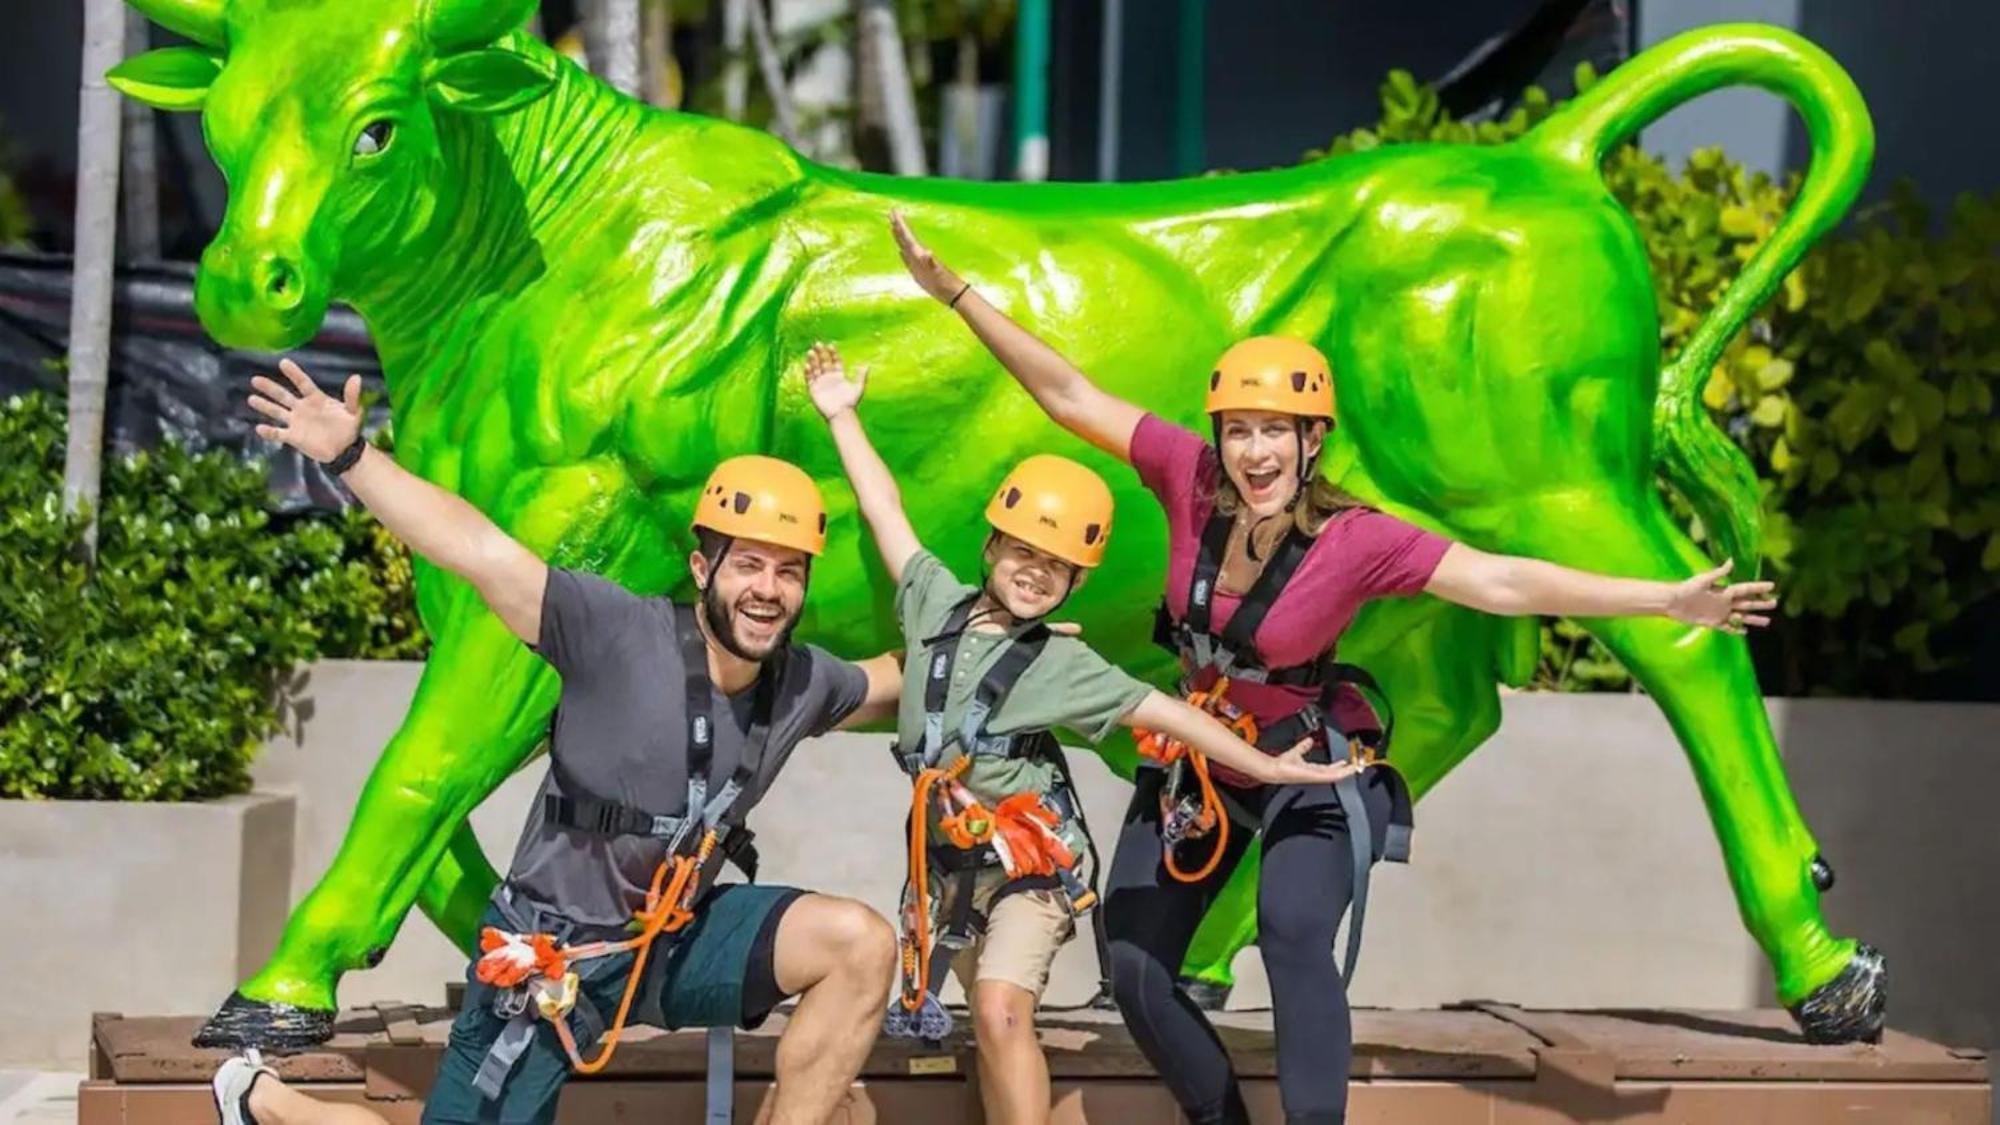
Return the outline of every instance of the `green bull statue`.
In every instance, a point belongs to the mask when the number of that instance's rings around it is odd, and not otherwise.
[[[1756,564],[1757,496],[1749,465],[1706,419],[1697,395],[1722,347],[1854,198],[1872,156],[1872,128],[1856,88],[1822,51],[1775,28],[1727,25],[1686,34],[1639,55],[1517,142],[1495,147],[1405,146],[1226,178],[1129,185],[1015,185],[896,179],[817,166],[760,131],[638,104],[517,30],[532,5],[518,0],[132,0],[146,15],[197,44],[141,54],[109,75],[120,90],[153,106],[202,111],[206,140],[231,187],[226,218],[202,259],[196,299],[204,327],[225,344],[278,351],[302,343],[337,299],[364,315],[382,357],[402,464],[467,498],[548,560],[605,574],[637,591],[685,590],[686,522],[699,483],[721,457],[756,450],[800,462],[820,480],[836,516],[803,628],[839,652],[875,652],[893,642],[886,584],[793,363],[819,338],[875,371],[868,421],[928,536],[976,527],[990,484],[1025,453],[1051,448],[1091,463],[1120,489],[1121,545],[1073,608],[1105,654],[1164,679],[1169,660],[1147,644],[1165,556],[1162,525],[1132,475],[1048,425],[969,334],[903,276],[884,217],[900,207],[936,250],[1116,394],[1184,423],[1198,414],[1200,377],[1228,343],[1258,332],[1305,337],[1332,357],[1342,412],[1324,467],[1350,493],[1479,547],[1631,576],[1681,578],[1706,562],[1669,516],[1654,482],[1663,475],[1742,566]],[[278,950],[207,1030],[211,1041],[310,1042],[329,1034],[339,975],[378,960],[413,903],[465,949],[496,877],[465,818],[534,752],[547,728],[558,682],[457,579],[419,566],[420,611],[435,645],[411,708],[374,769],[335,862],[292,915]],[[1832,878],[1790,794],[1743,640],[1658,618],[1583,622],[1649,689],[1684,746],[1716,830],[1745,924],[1772,961],[1779,995],[1815,1039],[1872,1038],[1883,1019],[1883,962],[1872,949],[1829,933],[1818,900]],[[1662,367],[1654,296],[1640,235],[1598,175],[1605,152],[1689,97],[1737,83],[1771,89],[1804,115],[1814,157],[1797,202],[1674,362]],[[1341,655],[1372,670],[1396,706],[1398,764],[1421,795],[1497,728],[1497,682],[1519,682],[1535,660],[1535,627],[1422,600],[1373,604],[1351,629]],[[1251,912],[1247,894],[1212,922],[1206,960],[1224,965]]]

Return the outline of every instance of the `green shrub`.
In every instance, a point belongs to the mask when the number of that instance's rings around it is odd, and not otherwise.
[[[1704,391],[1717,423],[1747,452],[1765,483],[1765,569],[1781,583],[1782,615],[1771,631],[1753,640],[1767,689],[1788,694],[1903,695],[1919,688],[1921,675],[1964,663],[1965,653],[1937,649],[1937,630],[2000,590],[2000,420],[1994,412],[1994,380],[2000,376],[2000,198],[1962,197],[1939,225],[1904,191],[1821,242],[1728,346]],[[1790,206],[1798,184],[1747,172],[1717,149],[1697,151],[1679,173],[1633,145],[1605,160],[1605,181],[1633,216],[1648,248],[1659,303],[1663,356],[1674,355]],[[1397,71],[1384,83],[1382,122],[1334,141],[1334,153],[1423,140],[1494,144],[1516,137],[1555,108],[1543,90],[1530,88],[1509,118],[1477,124],[1450,120],[1432,91]],[[1625,690],[1631,685],[1612,657],[1573,626],[1554,624],[1545,631],[1538,685],[1572,690]],[[1578,90],[1588,89],[1596,78],[1586,66],[1577,72]],[[1698,542],[1702,529],[1672,500]]]
[[[29,394],[0,403],[0,603],[0,797],[189,801],[246,790],[249,763],[262,741],[279,730],[290,669],[319,654],[405,654],[414,647],[406,588],[379,576],[397,564],[364,516],[273,518],[263,471],[222,452],[194,454],[176,445],[105,460],[95,569],[82,562],[83,519],[61,510],[64,414],[54,398]]]

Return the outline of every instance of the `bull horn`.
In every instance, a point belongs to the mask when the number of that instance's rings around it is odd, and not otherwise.
[[[431,43],[443,52],[482,46],[521,25],[536,7],[536,0],[423,0],[421,25]]]
[[[225,0],[129,0],[133,8],[159,25],[201,45],[218,49],[226,47],[225,14]]]

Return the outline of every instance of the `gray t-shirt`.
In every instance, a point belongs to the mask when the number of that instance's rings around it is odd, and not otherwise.
[[[685,673],[670,599],[640,596],[595,575],[551,568],[542,605],[538,651],[562,676],[561,696],[552,727],[549,770],[531,807],[507,878],[517,894],[535,907],[587,926],[623,926],[644,903],[645,891],[666,850],[662,841],[630,836],[609,837],[546,823],[544,794],[612,801],[655,814],[678,815],[685,811],[687,791],[687,732]],[[810,645],[794,645],[785,656],[762,759],[728,819],[737,824],[764,793],[798,741],[832,729],[860,705],[866,694],[866,676],[858,667]],[[711,794],[734,773],[742,756],[756,691],[754,684],[730,697],[711,687],[714,734]],[[707,875],[711,881],[722,863],[711,861]]]

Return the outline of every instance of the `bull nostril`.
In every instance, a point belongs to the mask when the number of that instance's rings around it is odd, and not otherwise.
[[[268,307],[278,311],[288,311],[300,305],[304,297],[304,288],[298,269],[286,259],[274,256],[263,258],[258,267],[257,289],[262,300]]]

